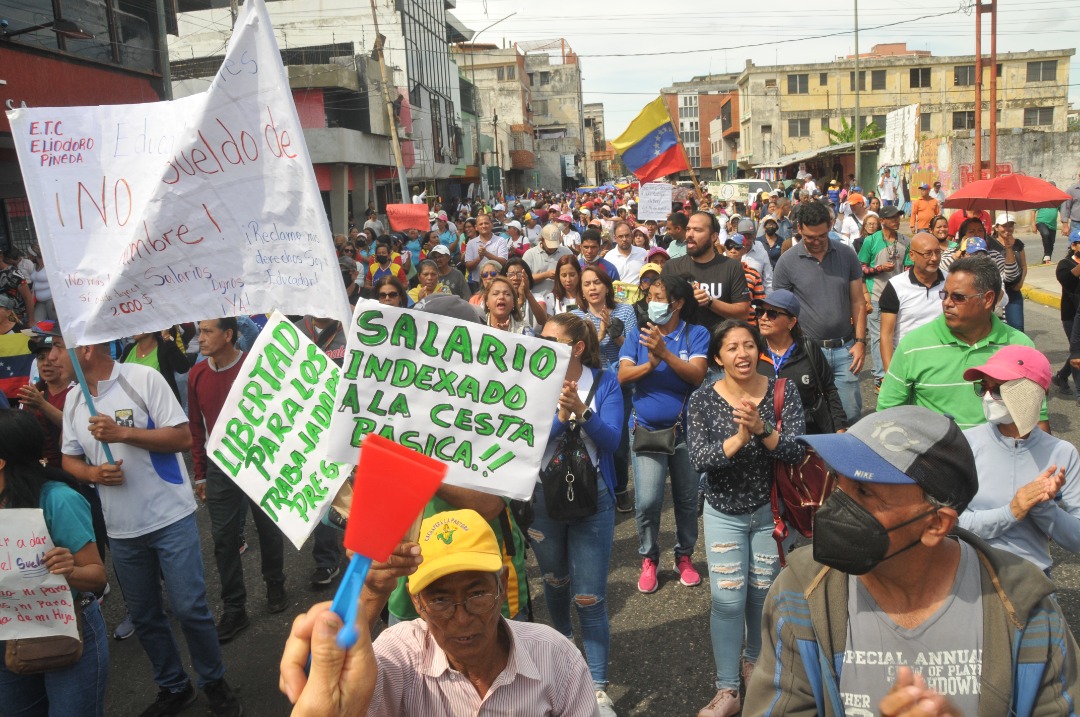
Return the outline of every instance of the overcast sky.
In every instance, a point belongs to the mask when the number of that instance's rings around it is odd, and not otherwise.
[[[550,0],[528,3],[518,0],[460,0],[452,12],[475,32],[513,13],[517,13],[478,35],[477,42],[509,43],[564,38],[582,58],[584,101],[604,103],[607,140],[615,138],[662,86],[712,72],[739,72],[750,58],[757,66],[826,61],[854,52],[854,0],[831,0],[815,8],[804,0],[771,0],[768,13],[747,13],[756,3],[681,2],[672,4],[650,0],[622,0],[617,3],[591,3],[580,0]],[[974,54],[974,15],[960,10],[972,0],[933,3],[929,0],[911,0],[911,4],[884,0],[858,0],[861,53],[877,42],[907,42],[909,49],[929,50],[935,55]],[[1080,37],[1080,0],[1000,0],[998,15],[998,52],[1076,48]],[[1072,56],[1068,93],[1074,107],[1080,105],[1080,57]],[[989,14],[983,15],[984,53],[989,55]],[[663,7],[701,7],[698,13],[664,13]],[[888,23],[900,23],[888,28],[870,29]],[[819,39],[803,38],[843,33]]]

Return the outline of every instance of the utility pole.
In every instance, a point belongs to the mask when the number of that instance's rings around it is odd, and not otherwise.
[[[997,61],[996,46],[997,24],[997,0],[989,0],[991,21],[990,58],[990,84],[989,88],[990,96],[989,129],[989,174],[990,178],[996,177],[997,152],[997,109],[998,105],[997,82]]]
[[[393,102],[390,96],[390,83],[385,62],[384,48],[385,38],[379,30],[375,0],[370,0],[371,11],[376,35],[375,51],[381,74],[381,81],[390,130],[392,150],[394,154],[402,199],[402,203],[408,203],[410,199],[405,174],[399,138],[397,133]]]
[[[475,80],[475,55],[477,51],[477,40],[482,33],[518,13],[515,11],[485,27],[473,35],[470,41],[472,48],[470,55],[470,80],[473,86],[474,94],[474,114],[476,137],[476,160],[481,179],[481,188],[483,179],[483,166],[482,153],[480,147],[480,115],[482,111],[482,104]],[[494,111],[494,101],[492,101],[493,113]]]
[[[501,158],[499,151],[498,124],[498,116],[497,111],[494,111],[492,122],[494,139],[494,161],[496,172],[498,179],[498,185],[497,189],[499,193],[503,193],[502,181]]]
[[[982,58],[981,29],[982,0],[976,0],[975,5],[975,74],[974,103],[975,107],[974,116],[973,171],[973,180],[978,181],[982,179],[982,75],[983,71]]]
[[[171,72],[168,48],[164,0],[156,0],[156,11],[159,59],[165,101],[173,99],[173,91],[171,85]]]
[[[854,52],[855,56],[854,71],[854,86],[855,90],[854,107],[854,151],[855,163],[854,172],[857,183],[861,185],[861,138],[860,115],[860,94],[861,88],[859,44],[858,0],[854,0]]]

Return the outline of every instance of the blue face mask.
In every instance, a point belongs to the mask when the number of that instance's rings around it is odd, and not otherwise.
[[[648,304],[648,315],[651,322],[658,325],[663,326],[671,319],[675,312],[667,302],[658,302],[650,301]]]

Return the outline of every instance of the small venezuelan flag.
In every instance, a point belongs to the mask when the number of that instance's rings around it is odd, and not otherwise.
[[[642,182],[648,182],[689,168],[679,143],[678,136],[661,96],[647,105],[624,132],[611,145],[620,153],[623,163]]]
[[[31,367],[34,357],[30,352],[28,346],[28,337],[20,333],[0,335],[0,392],[9,398],[18,398],[18,388],[26,385],[29,381]]]

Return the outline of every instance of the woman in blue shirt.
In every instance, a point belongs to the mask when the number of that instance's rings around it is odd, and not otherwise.
[[[97,602],[92,593],[102,591],[106,584],[105,570],[96,546],[89,504],[74,488],[70,476],[41,464],[46,439],[39,423],[28,411],[0,410],[0,509],[42,508],[47,529],[55,547],[45,553],[45,564],[50,573],[64,576],[72,591],[77,610],[81,609],[84,620],[82,631],[83,650],[81,658],[74,665],[40,674],[22,675],[12,673],[0,663],[0,713],[14,715],[63,715],[67,717],[99,717],[103,715],[108,662],[106,628]],[[80,607],[79,592],[85,597],[85,607]],[[0,653],[6,649],[6,643],[0,641]]]
[[[598,468],[597,509],[593,515],[571,521],[553,519],[548,515],[543,486],[539,479],[534,494],[535,518],[528,535],[544,580],[545,600],[554,628],[572,640],[571,603],[576,607],[582,630],[582,642],[602,714],[614,714],[611,701],[607,694],[610,628],[605,598],[614,533],[615,491],[615,470],[613,457],[624,423],[622,396],[616,376],[612,372],[601,370],[597,336],[592,324],[573,314],[563,313],[550,318],[543,327],[542,338],[570,346],[571,356],[542,464],[546,466],[552,459],[559,438],[565,433],[572,417],[578,422],[590,459]],[[584,405],[595,382],[596,389],[588,406]]]
[[[633,414],[630,421],[630,431],[666,431],[673,427],[676,435],[674,453],[643,451],[636,447],[633,454],[637,532],[639,539],[639,551],[643,559],[638,589],[645,594],[658,590],[657,569],[660,556],[658,537],[663,502],[665,478],[670,469],[676,526],[675,569],[683,585],[696,586],[702,581],[691,562],[697,538],[697,499],[699,475],[691,466],[686,441],[685,409],[690,395],[705,378],[710,335],[705,327],[686,323],[684,318],[694,312],[693,288],[679,276],[657,277],[648,290],[648,324],[628,334],[621,351],[618,378],[623,387],[633,385]]]

